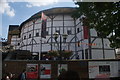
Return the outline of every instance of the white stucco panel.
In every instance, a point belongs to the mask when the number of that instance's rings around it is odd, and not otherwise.
[[[53,26],[63,26],[63,21],[53,21]]]
[[[52,47],[48,44],[43,44],[42,47],[42,51],[44,52],[48,52],[50,49]]]
[[[102,48],[102,41],[101,38],[96,38],[96,39],[95,38],[91,38],[91,42],[93,42],[92,44],[95,44],[94,46],[92,46],[92,48]],[[95,39],[95,40],[94,39]],[[94,41],[93,41],[94,40]]]
[[[108,59],[115,59],[115,51],[113,50],[104,50],[105,54],[105,58]]]
[[[78,24],[80,22],[79,18],[76,20],[76,24]]]
[[[28,47],[27,45],[27,50],[31,51],[31,45],[29,45]]]
[[[33,25],[30,25],[28,30],[30,31],[33,30]]]
[[[33,52],[39,52],[40,50],[40,45],[33,45]]]
[[[51,21],[47,21],[47,27],[51,27]]]
[[[64,15],[64,20],[73,20],[73,18],[69,15]]]
[[[71,21],[64,21],[64,26],[74,26],[74,21],[73,20]]]
[[[94,50],[91,50],[92,55],[92,59],[103,59],[103,51],[102,50],[98,50],[92,49]]]
[[[41,28],[41,24],[40,23],[36,23],[38,24],[35,24],[34,29],[40,29]]]
[[[56,20],[63,20],[63,16],[62,15],[58,15],[53,19]]]
[[[28,27],[27,25],[24,29],[24,33],[28,32]]]
[[[107,39],[103,39],[104,43],[104,48],[111,48],[110,45],[110,41]]]
[[[74,43],[70,43],[69,48],[70,50],[75,51],[75,44]]]

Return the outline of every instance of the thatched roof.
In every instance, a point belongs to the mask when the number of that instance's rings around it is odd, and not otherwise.
[[[72,16],[72,13],[77,9],[73,7],[56,7],[58,8],[53,8],[45,10],[40,11],[32,16],[21,24],[20,26],[20,30],[21,29],[23,25],[29,21],[36,19],[41,18],[41,13],[43,12],[48,16],[52,15],[65,14],[71,14]]]

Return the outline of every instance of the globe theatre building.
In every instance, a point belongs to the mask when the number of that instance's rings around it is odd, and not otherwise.
[[[53,50],[60,50],[61,47],[61,50],[71,50],[73,51],[73,55],[69,58],[74,59],[113,59],[115,58],[115,50],[112,48],[111,48],[109,44],[110,44],[109,40],[106,38],[100,38],[95,30],[96,29],[89,29],[89,35],[88,32],[85,32],[83,24],[80,18],[77,19],[72,17],[72,13],[76,10],[75,8],[67,7],[62,7],[60,8],[53,8],[41,11],[35,14],[28,19],[22,23],[20,25],[18,29],[16,29],[20,31],[16,34],[11,36],[11,40],[10,44],[14,46],[15,49],[26,50],[28,50],[34,54],[32,55],[39,55],[40,59],[43,54],[47,54],[48,51]],[[46,38],[40,37],[44,34],[41,33],[42,28],[42,24],[41,15],[42,11],[47,17],[46,26]],[[59,34],[59,35],[56,42],[54,37],[56,32]],[[87,33],[89,36],[90,37],[84,37]],[[67,34],[67,36],[62,36],[65,34]]]

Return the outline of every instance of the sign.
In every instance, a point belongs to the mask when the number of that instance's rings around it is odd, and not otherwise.
[[[26,71],[27,69],[26,75],[27,79],[37,79],[38,77],[38,64],[27,64]]]
[[[40,64],[40,78],[45,79],[51,78],[51,64]]]
[[[67,71],[68,69],[68,68],[67,64],[58,64],[58,76],[59,76],[61,72],[62,74],[62,71]]]
[[[92,61],[88,63],[90,64],[88,66],[89,74],[89,78],[96,78],[97,75],[101,75],[104,74],[110,77],[118,77],[118,62],[116,61]]]

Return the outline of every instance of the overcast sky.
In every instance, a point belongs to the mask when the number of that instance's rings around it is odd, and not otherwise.
[[[9,25],[19,25],[26,20],[36,13],[42,10],[43,10],[55,7],[74,7],[76,6],[72,0],[44,0],[46,1],[42,0],[0,0],[0,37],[7,38],[8,33],[8,29]]]

